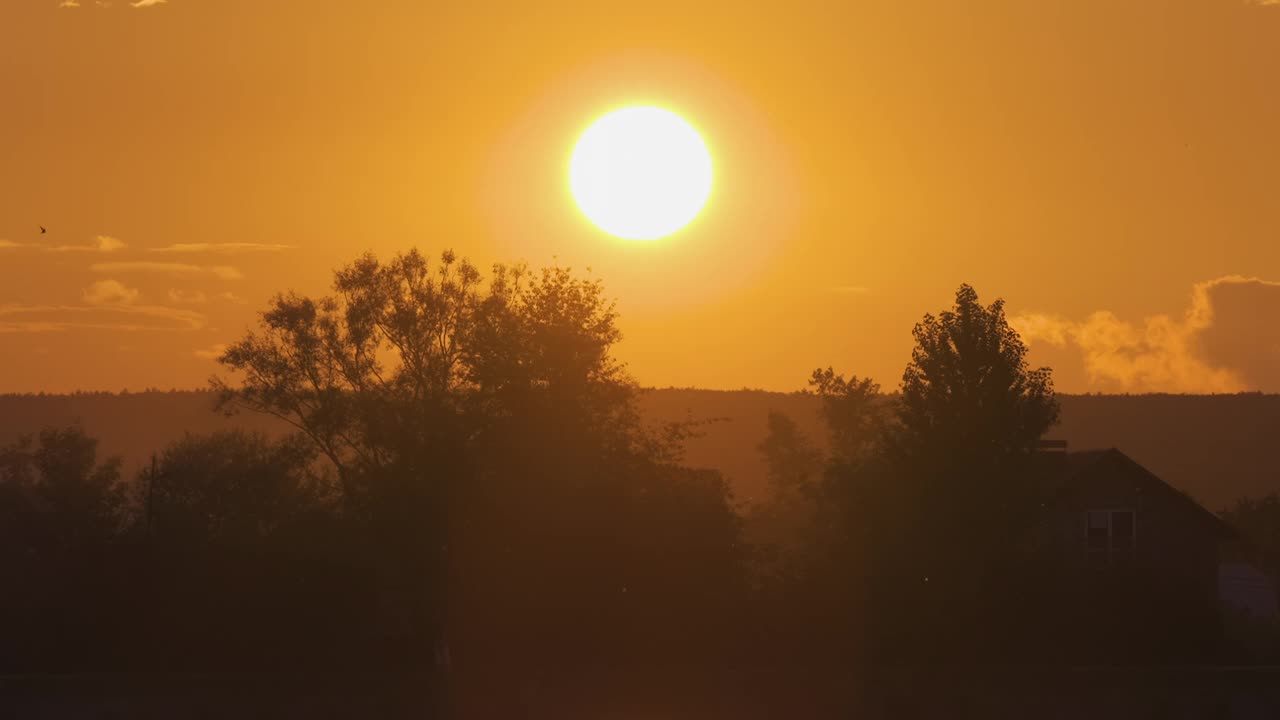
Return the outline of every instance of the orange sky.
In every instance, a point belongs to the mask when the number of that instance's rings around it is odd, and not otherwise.
[[[1062,390],[1280,391],[1280,285],[1280,223],[1280,1],[1202,0],[757,3],[557,3],[277,0],[78,0],[0,1],[0,391],[195,387],[217,370],[211,348],[240,336],[275,290],[323,291],[331,269],[364,251],[453,248],[483,265],[502,259],[591,267],[618,299],[626,336],[618,352],[643,384],[797,390],[814,367],[828,364],[896,387],[919,315],[945,307],[959,282],[972,282],[986,300],[1003,296],[1033,345],[1033,359],[1053,364]],[[710,206],[691,227],[661,242],[633,244],[604,237],[574,209],[564,174],[572,142],[594,116],[629,101],[662,105],[682,113],[703,132],[717,166]]]

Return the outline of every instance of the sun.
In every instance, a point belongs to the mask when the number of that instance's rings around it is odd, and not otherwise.
[[[653,106],[632,106],[608,113],[594,122],[578,140],[570,161],[569,182],[575,202],[588,219],[607,234],[630,240],[652,240],[668,236],[689,224],[700,212],[710,196],[713,175],[711,156],[701,136],[688,122],[673,112]]]

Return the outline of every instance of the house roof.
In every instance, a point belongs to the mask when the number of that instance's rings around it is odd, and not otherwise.
[[[1111,469],[1117,470],[1136,483],[1147,493],[1183,507],[1188,513],[1202,521],[1206,527],[1220,539],[1234,539],[1238,533],[1217,515],[1206,509],[1185,493],[1168,484],[1153,473],[1116,448],[1066,452],[1058,472],[1051,475],[1056,486],[1052,491],[1059,497],[1069,494],[1075,485],[1093,473]]]

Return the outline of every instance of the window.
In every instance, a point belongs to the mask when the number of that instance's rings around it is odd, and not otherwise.
[[[1087,532],[1086,541],[1091,564],[1103,565],[1125,564],[1131,561],[1136,543],[1136,513],[1131,510],[1089,510],[1087,514]]]
[[[1088,511],[1088,547],[1090,551],[1107,551],[1110,546],[1110,513],[1106,511]]]

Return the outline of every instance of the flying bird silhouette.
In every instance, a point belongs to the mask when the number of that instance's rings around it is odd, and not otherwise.
[[[41,234],[45,234],[47,233],[47,229],[44,226],[40,226],[40,230]]]

